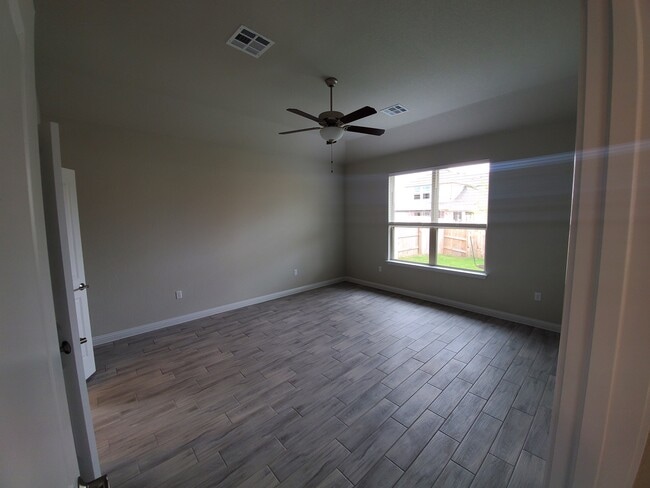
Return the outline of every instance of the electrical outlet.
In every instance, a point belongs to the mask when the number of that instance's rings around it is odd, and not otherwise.
[[[534,300],[537,301],[542,301],[542,293],[538,291],[537,291],[535,292],[534,293]]]
[[[382,266],[378,266],[378,272],[382,272]]]
[[[294,276],[298,276],[299,272],[298,268],[296,268],[292,271],[294,272]]]
[[[181,299],[183,298],[183,294],[182,290],[176,290],[175,293],[175,298],[177,299]]]

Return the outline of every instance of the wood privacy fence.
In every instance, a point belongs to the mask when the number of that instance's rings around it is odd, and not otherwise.
[[[460,257],[472,257],[476,259],[484,259],[485,255],[485,231],[476,229],[457,229],[439,229],[437,248],[438,254]],[[412,256],[423,255],[429,253],[429,237],[430,233],[428,228],[407,227],[396,228],[396,243],[397,259]]]
[[[484,234],[485,231],[473,229],[441,229],[442,238],[438,245],[438,252],[443,255],[465,257],[473,257],[476,259],[485,257]]]

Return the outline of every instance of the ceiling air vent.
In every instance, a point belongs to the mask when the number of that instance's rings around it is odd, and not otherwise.
[[[274,42],[250,29],[242,25],[235,32],[227,42],[227,44],[252,56],[258,58],[275,43]]]
[[[399,104],[395,104],[393,105],[388,107],[381,110],[381,112],[387,115],[391,116],[395,116],[404,113],[408,111],[408,109],[403,106]]]

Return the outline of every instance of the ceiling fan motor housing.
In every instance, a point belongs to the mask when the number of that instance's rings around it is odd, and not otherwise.
[[[320,114],[319,118],[321,125],[328,126],[326,127],[333,126],[341,126],[340,119],[344,114],[340,112],[336,111],[327,111]]]

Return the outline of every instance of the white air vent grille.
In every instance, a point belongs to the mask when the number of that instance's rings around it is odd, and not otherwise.
[[[235,32],[227,42],[227,44],[252,56],[258,58],[272,46],[274,42],[250,29],[248,27],[241,25]]]
[[[394,116],[399,115],[408,111],[408,109],[403,106],[399,104],[395,104],[393,105],[388,107],[381,110],[381,112],[385,114],[390,116]]]

